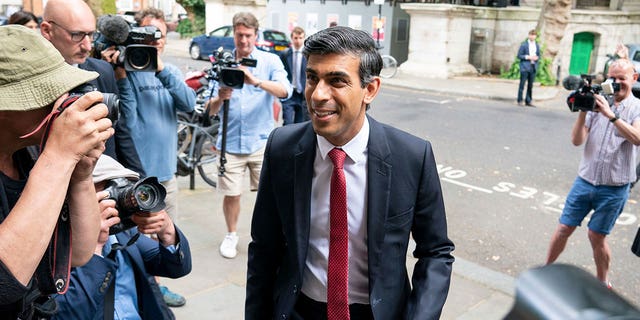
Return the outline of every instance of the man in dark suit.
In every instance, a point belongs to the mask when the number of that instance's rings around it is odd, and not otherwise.
[[[522,95],[525,81],[527,82],[527,87],[526,96],[524,100],[526,106],[533,107],[532,100],[532,89],[536,74],[537,68],[537,61],[539,60],[540,48],[536,41],[537,34],[536,30],[530,30],[528,36],[528,40],[522,43],[518,51],[517,57],[521,61],[519,62],[520,72],[520,78],[517,101],[520,106],[522,105],[523,99]]]
[[[282,101],[283,111],[283,125],[308,121],[309,119],[304,93],[306,82],[305,72],[307,63],[307,60],[302,53],[305,36],[305,31],[300,27],[295,27],[291,33],[291,47],[280,56],[286,71],[288,79],[294,89],[291,98]]]
[[[252,239],[248,251],[248,268],[245,319],[438,319],[448,293],[453,258],[451,253],[455,245],[448,239],[444,204],[432,148],[429,142],[378,122],[365,113],[379,91],[382,60],[370,35],[347,27],[338,26],[325,29],[309,37],[305,42],[304,53],[308,58],[306,95],[311,122],[278,128],[273,131],[267,143],[251,228]],[[413,254],[417,259],[410,284],[406,267],[406,256],[410,233],[417,244]]]
[[[67,63],[85,70],[98,72],[100,76],[96,79],[89,82],[101,92],[106,93],[119,93],[113,68],[110,64],[102,60],[91,58],[89,56],[92,46],[92,36],[96,31],[96,24],[94,15],[88,5],[83,0],[50,0],[44,8],[43,19],[40,30],[42,35],[54,45],[62,55]],[[134,145],[130,131],[126,124],[126,120],[123,116],[114,126],[115,132],[114,136],[107,141],[104,153],[115,159],[126,167],[144,176],[145,173]]]

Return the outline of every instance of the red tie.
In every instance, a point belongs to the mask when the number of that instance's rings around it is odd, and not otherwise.
[[[331,181],[330,202],[330,243],[328,263],[327,306],[327,312],[328,320],[346,320],[350,319],[348,297],[348,235],[346,182],[343,167],[346,154],[342,149],[334,148],[328,154],[334,165]]]

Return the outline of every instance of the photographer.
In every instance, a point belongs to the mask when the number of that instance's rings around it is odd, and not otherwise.
[[[102,52],[103,59],[115,65],[115,71],[121,99],[123,101],[122,116],[126,119],[145,172],[149,176],[155,176],[163,184],[167,191],[166,210],[173,220],[177,220],[178,214],[178,187],[175,175],[177,168],[177,137],[176,133],[177,119],[177,111],[191,112],[194,108],[195,102],[195,92],[185,84],[180,70],[175,66],[163,63],[161,57],[166,39],[167,29],[162,11],[154,8],[149,8],[137,13],[136,20],[140,27],[155,26],[161,33],[161,38],[149,44],[157,48],[157,72],[128,72],[120,65],[116,64],[120,52],[112,47]],[[165,286],[161,287],[165,295],[165,300],[171,306],[176,307],[184,305],[186,300],[181,296],[168,290]]]
[[[67,63],[85,70],[97,72],[100,76],[90,82],[101,92],[119,94],[113,68],[108,62],[89,57],[91,50],[93,37],[96,33],[96,23],[94,15],[84,0],[49,0],[44,8],[41,32],[44,37],[51,42],[62,55]],[[123,117],[115,124],[115,135],[107,141],[105,153],[117,160],[128,168],[145,175],[138,153],[135,148],[131,133],[126,124],[127,119]]]
[[[217,114],[225,100],[229,100],[229,111],[228,118],[221,117],[221,121],[227,121],[227,129],[226,152],[227,162],[225,174],[219,177],[218,190],[224,194],[223,209],[228,231],[219,249],[222,256],[226,258],[234,258],[237,254],[237,223],[240,212],[240,200],[243,176],[247,167],[250,171],[251,190],[257,190],[264,150],[268,136],[274,127],[273,105],[274,96],[283,99],[292,97],[292,88],[287,78],[287,74],[279,57],[274,54],[258,50],[255,46],[259,26],[258,21],[252,13],[241,12],[234,15],[233,22],[234,43],[236,48],[234,52],[236,62],[248,57],[257,61],[256,67],[250,68],[243,66],[237,67],[245,73],[243,88],[238,90],[220,86],[217,81],[211,81],[205,97],[206,100],[212,88],[211,98],[206,105],[212,114]],[[222,135],[218,135],[217,149],[221,149]]]
[[[588,235],[591,245],[596,266],[598,279],[610,287],[607,275],[609,269],[611,253],[605,237],[610,233],[627,199],[630,183],[636,180],[635,166],[637,151],[636,146],[640,145],[640,100],[634,97],[631,92],[632,85],[639,78],[631,62],[626,59],[618,59],[610,66],[608,76],[620,85],[620,90],[613,95],[613,105],[611,105],[603,95],[594,94],[596,106],[593,111],[580,111],[572,130],[571,140],[576,147],[586,142],[577,177],[568,196],[557,228],[551,239],[546,264],[553,263],[565,248],[568,238],[591,210],[594,210],[588,225]]]
[[[66,294],[56,296],[59,308],[56,319],[107,319],[104,314],[108,310],[115,313],[108,318],[115,319],[174,319],[174,315],[165,303],[153,276],[176,278],[187,275],[191,270],[191,256],[188,242],[184,234],[177,228],[164,210],[153,213],[137,213],[131,215],[131,219],[138,227],[110,235],[110,228],[121,222],[116,202],[110,199],[104,200],[109,194],[105,191],[100,191],[95,195],[100,203],[102,223],[94,255],[86,265],[72,270],[69,289]],[[97,190],[103,190],[107,182],[117,178],[138,179],[138,174],[125,168],[109,156],[101,156],[92,174]],[[157,234],[158,242],[144,236],[139,236],[131,246],[126,246],[138,233]],[[116,243],[126,247],[116,250]]]
[[[77,86],[97,77],[96,73],[84,71],[67,64],[56,49],[38,34],[21,25],[0,26],[0,75],[0,182],[0,281],[2,285],[0,296],[0,315],[6,319],[29,319],[46,316],[41,313],[33,315],[37,304],[41,308],[47,294],[66,291],[68,269],[55,269],[65,273],[52,279],[51,263],[58,267],[78,266],[88,262],[93,252],[99,228],[99,208],[95,200],[95,191],[91,177],[95,163],[104,150],[105,142],[113,133],[111,121],[105,117],[108,111],[99,92],[85,94],[61,112],[59,108],[67,96],[67,92]],[[33,152],[45,137],[47,142],[39,155]],[[72,256],[69,249],[58,245],[65,240],[71,241]],[[64,230],[70,226],[70,231],[62,234],[54,230]]]

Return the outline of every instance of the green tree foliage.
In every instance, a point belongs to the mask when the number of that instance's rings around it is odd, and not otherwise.
[[[184,8],[187,13],[188,18],[181,21],[178,26],[177,31],[180,33],[181,37],[186,37],[200,34],[205,32],[205,4],[204,0],[176,0],[176,3],[180,4]],[[185,22],[185,20],[189,20],[189,22]]]
[[[101,3],[101,8],[102,14],[116,14],[117,12],[116,1],[114,0],[102,0]]]
[[[547,57],[541,57],[538,63],[538,68],[534,82],[538,82],[544,86],[551,86],[555,85],[556,79],[553,73],[552,68],[552,62],[551,58]],[[500,77],[506,79],[520,79],[520,74],[519,63],[520,61],[516,55],[514,61],[508,70],[505,70],[501,67]],[[544,44],[541,47],[541,56],[546,48]],[[539,42],[538,40],[535,41]]]

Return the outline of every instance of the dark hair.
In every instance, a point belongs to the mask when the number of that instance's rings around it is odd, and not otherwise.
[[[246,12],[239,12],[234,15],[232,20],[232,24],[235,31],[236,26],[241,25],[248,28],[253,28],[257,34],[259,27],[259,23],[257,19],[252,13]]]
[[[14,13],[10,16],[7,22],[7,24],[11,24],[26,25],[28,22],[33,21],[37,23],[38,23],[38,20],[36,16],[32,13],[28,11],[24,11],[22,10]]]
[[[324,29],[312,35],[305,40],[303,53],[308,59],[310,55],[342,54],[341,55],[349,54],[360,58],[359,73],[362,89],[371,82],[374,76],[379,76],[383,64],[382,59],[376,48],[375,42],[369,34],[361,30],[355,30],[351,28],[343,26],[338,26]]]
[[[156,8],[150,7],[148,8],[143,10],[137,13],[134,17],[137,23],[140,25],[145,18],[149,17],[155,19],[161,20],[161,21],[165,22],[164,12],[161,10]]]

